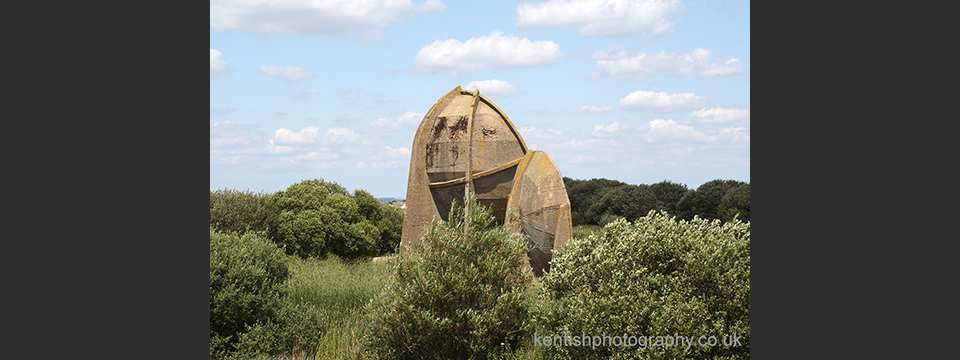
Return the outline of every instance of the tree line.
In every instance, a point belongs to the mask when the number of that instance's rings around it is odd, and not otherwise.
[[[351,194],[340,184],[319,179],[312,179],[293,184],[286,189],[272,193],[229,190],[210,191],[210,230],[238,235],[253,232],[272,241],[283,248],[286,253],[304,258],[314,257],[321,258],[329,254],[344,258],[354,258],[376,256],[391,253],[399,245],[403,219],[403,211],[390,205],[383,204],[366,191],[358,189]]]
[[[649,210],[664,211],[680,219],[690,221],[696,216],[704,219],[730,221],[735,217],[745,222],[749,221],[750,199],[750,184],[742,181],[718,179],[706,182],[695,189],[690,189],[685,185],[665,180],[651,185],[643,184],[636,185],[603,178],[584,180],[563,177],[564,182],[571,205],[572,225],[604,225],[618,218],[624,218],[632,222],[648,214]]]
[[[210,224],[212,230],[240,235],[249,232],[259,233],[284,248],[288,254],[304,257],[321,257],[332,254],[345,258],[376,256],[393,252],[399,244],[403,220],[403,211],[380,202],[369,193],[360,189],[350,193],[340,184],[319,179],[305,180],[273,193],[256,193],[234,190],[210,191]],[[750,220],[750,184],[742,181],[717,179],[705,183],[694,189],[667,180],[650,185],[644,184],[637,185],[602,178],[586,180],[563,177],[570,204],[573,225],[604,225],[620,218],[633,222],[652,211],[664,211],[682,220],[691,220],[696,216],[703,219],[729,221],[736,217],[745,223]]]

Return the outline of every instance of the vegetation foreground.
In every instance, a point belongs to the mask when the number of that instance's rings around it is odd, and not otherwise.
[[[463,219],[461,205],[449,222],[432,222],[418,247],[407,253],[394,253],[385,232],[346,225],[333,229],[344,234],[313,240],[302,229],[316,232],[319,225],[306,220],[302,214],[327,206],[324,200],[345,211],[355,211],[354,220],[379,226],[396,222],[392,208],[374,206],[365,192],[346,193],[342,188],[315,181],[287,193],[285,210],[271,209],[272,196],[236,201],[215,211],[211,198],[211,324],[210,355],[211,359],[554,359],[558,358],[717,359],[750,358],[750,222],[678,218],[663,211],[652,211],[632,222],[617,217],[605,225],[575,225],[573,238],[565,249],[555,252],[552,272],[538,280],[520,269],[527,242],[493,223],[489,211],[471,200],[470,219]],[[281,212],[288,211],[291,225],[279,242],[274,240]],[[215,227],[213,218],[232,219],[232,230],[219,221]],[[351,241],[362,246],[339,246],[337,241]],[[387,255],[373,260],[370,254]],[[320,196],[309,192],[320,188]]]

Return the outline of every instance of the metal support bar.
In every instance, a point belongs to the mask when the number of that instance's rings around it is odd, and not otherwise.
[[[479,89],[474,89],[471,105],[472,109],[467,126],[467,140],[468,144],[467,149],[468,154],[465,175],[465,187],[464,210],[465,219],[464,224],[465,230],[469,230],[469,221],[470,217],[469,206],[467,202],[474,190],[473,175],[473,163],[472,159],[473,149],[473,123],[478,105],[479,95]]]

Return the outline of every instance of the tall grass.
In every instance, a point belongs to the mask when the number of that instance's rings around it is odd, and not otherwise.
[[[602,229],[602,226],[596,225],[585,225],[577,225],[573,226],[572,231],[572,237],[577,239],[581,238],[585,238],[592,234],[597,232]]]
[[[289,266],[291,273],[287,288],[289,301],[311,305],[321,310],[323,320],[329,331],[323,335],[322,342],[316,350],[315,359],[361,359],[365,358],[359,341],[363,319],[363,306],[394,279],[390,274],[390,261],[374,262],[369,260],[353,262],[345,262],[332,255],[326,259],[301,259],[292,261]]]

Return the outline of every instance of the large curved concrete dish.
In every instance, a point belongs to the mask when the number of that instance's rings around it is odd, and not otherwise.
[[[421,121],[412,145],[406,204],[401,240],[401,249],[405,251],[419,240],[427,223],[435,218],[447,221],[453,200],[463,198],[469,192],[474,194],[480,203],[491,208],[497,224],[504,225],[508,220],[506,214],[508,209],[516,209],[520,217],[520,224],[507,224],[513,229],[527,236],[531,243],[529,255],[530,265],[537,276],[548,270],[553,250],[562,247],[570,239],[571,229],[569,202],[559,170],[544,151],[529,151],[513,123],[496,105],[477,91],[467,91],[457,87],[439,99]]]
[[[553,250],[563,248],[572,236],[572,230],[570,204],[560,172],[546,152],[534,150],[528,153],[522,162],[509,198],[507,207],[508,211],[515,209],[520,216],[520,224],[511,224],[508,219],[507,226],[525,235],[531,243],[532,247],[528,254],[530,264],[536,276],[542,276],[542,272],[548,272]]]
[[[513,187],[513,179],[518,165],[528,151],[523,139],[507,116],[487,98],[474,91],[462,90],[459,86],[440,99],[422,119],[412,145],[405,214],[401,240],[401,249],[420,238],[424,226],[433,218],[447,220],[453,199],[464,199],[465,187],[470,186],[481,204],[491,207],[498,223],[503,225],[508,196]]]

